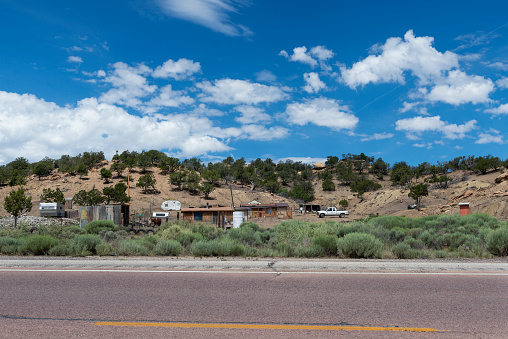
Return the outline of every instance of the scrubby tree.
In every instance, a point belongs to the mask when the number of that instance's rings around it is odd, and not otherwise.
[[[1,165],[3,166],[0,166],[0,185],[4,185],[7,182],[8,178],[8,173],[6,168],[5,165]]]
[[[314,188],[311,182],[307,181],[301,181],[295,185],[289,193],[289,195],[295,199],[303,200],[306,203],[310,201],[314,200],[314,196],[315,192]]]
[[[72,200],[75,204],[82,206],[94,206],[102,204],[104,201],[104,197],[99,190],[98,190],[94,188],[90,191],[82,190],[75,194]]]
[[[49,163],[45,161],[40,161],[33,166],[33,173],[38,176],[39,180],[41,180],[41,177],[46,176],[50,174],[52,169],[52,164]]]
[[[180,162],[178,158],[163,156],[162,156],[159,161],[159,165],[158,166],[164,174],[170,174],[175,172],[180,166]]]
[[[148,193],[148,188],[151,187],[154,189],[155,189],[156,180],[153,174],[149,173],[144,174],[146,175],[141,176],[136,184],[137,187],[141,187],[144,189],[144,193]]]
[[[384,162],[382,158],[378,158],[372,165],[370,169],[370,172],[374,174],[379,180],[383,180],[383,175],[387,175],[388,173],[388,169],[389,165],[385,162]]]
[[[65,200],[63,192],[58,187],[54,190],[50,189],[52,188],[47,188],[43,189],[43,193],[40,196],[40,200],[46,202],[50,203],[53,202],[65,204]]]
[[[382,187],[381,186],[381,185],[372,181],[373,180],[366,179],[364,176],[360,176],[350,184],[350,188],[352,192],[354,192],[358,193],[358,196],[361,196],[366,192],[374,191]]]
[[[191,170],[188,175],[186,179],[186,188],[189,192],[194,193],[198,192],[200,187],[199,186],[200,180],[201,180],[200,176],[196,171],[192,170]]]
[[[453,180],[449,177],[445,175],[438,176],[434,175],[433,176],[433,177],[429,179],[426,179],[426,182],[439,184],[437,185],[442,188],[447,188],[448,186],[448,182],[452,181]]]
[[[6,211],[14,216],[15,224],[15,228],[17,228],[17,223],[18,217],[24,212],[30,212],[33,206],[31,201],[32,197],[25,195],[25,191],[22,187],[18,189],[10,192],[8,196],[5,197],[4,202],[4,207]]]
[[[127,167],[125,163],[117,161],[111,164],[110,169],[112,172],[116,172],[118,178],[122,176],[122,173],[126,168]]]
[[[339,205],[343,208],[344,208],[344,209],[348,207],[348,203],[347,199],[343,199],[339,201]]]
[[[421,201],[422,197],[427,196],[428,196],[428,189],[426,185],[422,183],[410,187],[410,193],[409,191],[408,196],[413,199],[414,199],[418,207],[419,212],[421,208]]]
[[[413,175],[413,172],[410,166],[408,165],[403,161],[394,164],[391,171],[390,178],[393,184],[396,185],[404,185],[410,182]]]
[[[347,185],[348,185],[352,182],[357,179],[358,175],[354,172],[353,161],[351,160],[345,160],[347,161],[342,161],[338,163],[337,168],[337,179],[341,181],[343,183]]]
[[[106,184],[109,183],[109,178],[110,180],[112,178],[112,174],[111,170],[105,169],[107,168],[102,168],[100,171],[101,178],[103,179]]]
[[[213,184],[206,182],[199,186],[199,190],[204,194],[205,199],[208,199],[210,194],[211,193],[215,190],[215,186]]]
[[[129,202],[130,200],[126,193],[127,187],[124,183],[118,183],[113,187],[104,187],[103,190],[103,194],[105,198],[105,203],[109,205],[110,202],[125,203]]]
[[[185,171],[180,171],[171,173],[170,176],[169,182],[174,185],[178,186],[178,190],[182,190],[182,186],[186,179],[187,175],[188,172],[184,170]]]
[[[77,172],[80,176],[80,178],[81,178],[88,175],[88,169],[86,165],[84,164],[79,164],[76,169],[76,174]]]

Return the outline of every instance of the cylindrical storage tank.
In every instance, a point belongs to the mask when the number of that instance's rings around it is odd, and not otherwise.
[[[240,211],[237,211],[233,212],[233,228],[239,228],[240,226],[244,221],[244,212]]]

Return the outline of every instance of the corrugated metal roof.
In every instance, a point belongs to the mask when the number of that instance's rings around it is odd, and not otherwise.
[[[230,207],[211,207],[207,208],[206,207],[202,208],[181,208],[181,212],[196,212],[215,211],[234,211],[234,209]]]
[[[287,203],[273,203],[271,204],[250,205],[241,205],[241,207],[251,207],[252,209],[263,208],[283,207],[289,207],[289,204]]]

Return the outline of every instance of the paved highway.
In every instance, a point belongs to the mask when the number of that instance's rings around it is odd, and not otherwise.
[[[52,267],[30,267],[1,260],[0,265],[0,282],[2,289],[0,308],[0,338],[7,338],[105,337],[216,338],[236,338],[240,336],[251,338],[330,338],[340,336],[362,338],[508,338],[508,272],[498,267],[483,272],[458,270],[456,266],[443,270],[447,273],[411,273],[406,266],[401,270],[392,269],[388,272],[352,271],[352,266],[346,271],[329,270],[309,271],[277,269],[278,262],[263,269],[246,269],[235,271],[211,268],[208,262],[206,270],[182,270],[140,267],[97,267],[97,263],[91,265],[81,261],[81,268],[53,263]],[[323,268],[326,262],[317,266]]]

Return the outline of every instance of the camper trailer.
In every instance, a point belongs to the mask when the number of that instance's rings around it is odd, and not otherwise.
[[[64,204],[58,203],[40,203],[39,208],[41,218],[42,217],[64,217],[65,215],[65,209]]]

